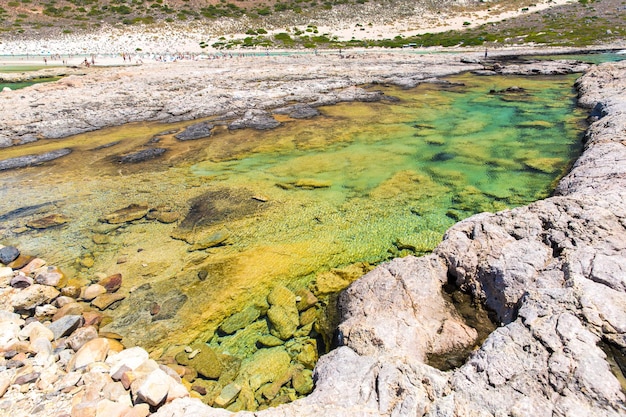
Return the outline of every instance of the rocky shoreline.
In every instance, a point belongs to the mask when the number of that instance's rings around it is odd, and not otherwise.
[[[139,121],[173,122],[211,117],[238,121],[244,125],[251,112],[280,110],[294,103],[317,107],[345,101],[376,100],[375,94],[360,87],[374,84],[390,84],[408,88],[424,82],[437,82],[439,77],[467,71],[487,71],[491,74],[503,73],[532,74],[557,74],[583,71],[587,66],[576,62],[538,61],[517,65],[513,62],[494,68],[493,63],[503,57],[529,54],[574,52],[568,49],[524,50],[495,50],[486,61],[482,59],[484,51],[464,51],[456,53],[417,54],[377,50],[319,55],[297,54],[262,56],[233,56],[212,60],[165,63],[146,63],[140,66],[100,67],[78,70],[56,82],[30,86],[27,95],[22,91],[5,91],[0,96],[3,108],[12,110],[3,113],[3,123],[0,129],[0,148],[44,139],[55,139]]]
[[[607,361],[607,355],[596,345],[600,340],[617,350],[626,348],[626,301],[623,268],[624,215],[623,155],[626,64],[606,64],[590,70],[578,84],[581,105],[594,109],[595,122],[589,130],[585,151],[569,175],[560,182],[556,196],[516,210],[474,216],[452,227],[433,254],[422,258],[404,257],[376,269],[346,290],[340,299],[342,347],[321,358],[315,369],[316,388],[310,396],[293,403],[253,414],[261,416],[311,415],[323,412],[335,415],[497,415],[501,413],[569,415],[583,409],[587,415],[621,415],[624,411],[624,394]],[[314,70],[304,74],[291,64],[311,65],[317,58],[273,57],[275,64],[246,76],[240,69],[250,64],[250,60],[230,61],[229,65],[185,63],[176,69],[192,80],[190,88],[164,66],[111,69],[67,78],[56,84],[32,87],[27,95],[10,91],[7,98],[15,118],[3,128],[5,146],[98,129],[92,122],[111,113],[106,123],[113,125],[133,120],[184,120],[211,115],[227,118],[234,127],[268,120],[294,101],[308,104],[307,110],[332,102],[373,99],[372,92],[353,85],[383,83],[411,86],[437,75],[467,70],[503,71],[479,61],[473,52],[462,64],[458,56],[408,57],[379,56],[369,61],[359,57],[325,57]],[[1,404],[8,405],[12,415],[97,415],[98,408],[122,404],[118,415],[201,416],[232,415],[227,410],[211,409],[181,390],[180,375],[149,361],[139,381],[154,381],[150,374],[158,369],[175,381],[165,389],[161,383],[153,396],[140,383],[124,385],[123,373],[114,372],[115,355],[107,351],[128,351],[96,332],[88,339],[109,346],[80,366],[67,367],[83,346],[67,346],[65,336],[54,337],[42,329],[38,335],[24,329],[36,320],[3,313],[3,322],[21,344],[4,356]],[[425,364],[430,356],[451,354],[474,346],[476,334],[440,292],[445,284],[462,288],[494,310],[501,324],[461,367],[445,373]],[[554,73],[585,70],[579,63],[530,63],[517,71]],[[37,280],[40,271],[4,269],[3,294],[18,292],[10,281],[22,276]],[[198,90],[210,73],[234,75],[228,84]],[[17,369],[6,365],[13,359],[22,361],[19,373],[32,376],[16,381]],[[114,109],[103,105],[93,106],[98,95],[106,94]],[[62,338],[64,364],[51,346]],[[118,396],[100,397],[100,388],[106,385]],[[43,380],[43,368],[55,363],[53,375]],[[12,298],[7,297],[5,310],[16,309]],[[241,89],[252,84],[259,87],[244,94]],[[36,314],[37,307],[17,310]],[[151,103],[143,103],[149,96],[160,96]],[[139,375],[132,363],[126,371]],[[50,305],[58,294],[40,303]],[[24,396],[33,408],[25,411]],[[64,379],[72,372],[73,384]],[[177,97],[192,98],[181,104]],[[145,350],[139,356],[148,362]]]
[[[339,416],[427,415],[432,416],[465,415],[495,416],[499,415],[618,416],[626,412],[623,353],[626,347],[625,204],[624,148],[626,112],[626,62],[593,67],[578,83],[581,105],[594,109],[596,120],[588,130],[584,152],[568,175],[560,182],[554,197],[523,207],[494,214],[484,213],[468,218],[451,228],[433,254],[421,258],[407,257],[382,265],[353,284],[340,296],[342,346],[321,358],[315,369],[316,389],[307,398],[268,411],[236,414],[243,416],[311,416],[323,413]],[[428,353],[454,352],[467,344],[473,335],[458,319],[459,315],[442,297],[441,288],[450,284],[465,290],[494,311],[501,324],[461,367],[444,373],[424,363]],[[156,416],[227,416],[228,412],[209,408],[192,399],[178,399],[158,410]]]

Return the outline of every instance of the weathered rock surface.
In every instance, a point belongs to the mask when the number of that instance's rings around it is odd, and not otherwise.
[[[601,100],[603,116],[589,128],[583,155],[560,183],[555,196],[524,207],[495,214],[481,213],[453,226],[433,254],[419,259],[409,257],[384,264],[351,285],[341,296],[343,346],[320,358],[315,369],[316,389],[305,399],[253,414],[260,417],[297,415],[302,416],[329,414],[336,416],[426,415],[431,416],[466,415],[494,416],[503,415],[527,416],[550,415],[623,416],[626,399],[600,341],[622,350],[626,349],[626,176],[624,170],[626,159],[626,63],[605,65],[592,69],[579,83],[581,102],[592,109]],[[461,367],[445,373],[423,363],[429,352],[453,350],[472,341],[472,331],[456,317],[453,308],[440,296],[443,284],[449,282],[470,292],[494,311],[501,324]],[[200,407],[193,399],[184,399],[161,408],[155,416],[222,416],[222,411]]]
[[[143,150],[123,155],[118,158],[119,163],[125,164],[130,163],[138,163],[157,158],[164,154],[167,150],[164,148],[149,148]]]
[[[34,155],[29,155],[6,159],[0,161],[0,171],[26,167],[40,164],[60,158],[71,153],[71,149],[61,149]]]
[[[188,126],[183,132],[179,133],[174,136],[177,139],[182,141],[199,139],[210,136],[215,125],[205,122],[201,122]]]

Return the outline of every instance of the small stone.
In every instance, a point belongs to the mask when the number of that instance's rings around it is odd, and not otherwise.
[[[131,384],[131,390],[140,402],[146,402],[152,406],[156,406],[163,402],[166,398],[170,387],[171,378],[161,370],[157,369],[150,373],[145,378],[138,379]]]
[[[150,415],[150,408],[149,404],[143,403],[141,404],[136,404],[132,409],[125,413],[123,417],[146,417]]]
[[[34,282],[33,278],[26,276],[22,274],[16,274],[10,281],[10,285],[15,288],[22,289],[31,286]],[[10,269],[12,268],[7,268]]]
[[[91,326],[85,326],[77,329],[67,338],[66,343],[69,347],[71,347],[74,351],[78,351],[85,343],[98,337],[98,333],[95,327]]]
[[[0,375],[0,398],[2,398],[7,391],[11,383],[10,377],[7,375]]]
[[[84,321],[84,325],[87,326],[99,326],[103,319],[103,314],[99,312],[93,311],[89,311],[87,312],[83,312],[82,314]]]
[[[14,276],[13,269],[9,267],[0,267],[0,279],[12,278]]]
[[[88,254],[78,259],[78,261],[79,265],[85,268],[90,268],[94,266],[95,261],[92,255]]]
[[[52,286],[57,287],[63,286],[67,283],[67,279],[65,275],[58,267],[54,266],[49,266],[41,268],[35,272],[35,282],[39,284]]]
[[[80,298],[87,301],[91,301],[98,296],[107,292],[106,288],[99,284],[92,284],[82,289]]]
[[[27,265],[20,269],[20,271],[27,275],[33,273],[40,268],[46,265],[46,261],[40,258],[33,258]]]
[[[59,309],[63,307],[68,304],[76,302],[74,298],[63,295],[61,295],[55,300],[54,305]]]
[[[309,340],[303,344],[300,352],[295,359],[309,369],[313,369],[318,359],[317,347],[315,340]]]
[[[218,397],[214,400],[214,405],[222,408],[226,407],[235,401],[241,390],[241,386],[235,383],[230,383],[223,388]]]
[[[84,309],[83,305],[75,301],[72,301],[66,304],[65,304],[59,308],[53,316],[52,321],[56,321],[66,316],[71,315],[80,315],[83,313]]]
[[[175,223],[180,217],[179,213],[167,210],[156,209],[150,211],[147,216],[148,219],[155,220],[165,224]]]
[[[0,263],[7,264],[11,263],[19,257],[20,253],[19,249],[13,246],[6,246],[1,248],[0,249]]]
[[[306,395],[312,392],[314,385],[312,376],[313,372],[309,369],[303,369],[299,368],[293,373],[292,380],[292,385],[298,394],[302,395]]]
[[[30,262],[34,259],[34,257],[29,255],[20,254],[16,259],[11,262],[7,264],[7,266],[12,268],[13,269],[20,269],[24,267]]]
[[[64,287],[60,289],[62,295],[76,299],[80,296],[81,288],[77,286],[73,285],[69,285]]]
[[[48,329],[52,331],[54,335],[54,341],[60,338],[71,334],[76,329],[81,326],[82,322],[82,316],[78,315],[67,315],[52,323],[48,325]]]
[[[101,234],[97,233],[92,235],[92,241],[96,244],[100,245],[104,245],[110,243],[111,240],[109,236],[105,234]]]
[[[133,221],[138,220],[146,216],[149,209],[147,205],[143,204],[130,204],[130,205],[122,209],[117,210],[103,217],[101,221],[105,223],[116,224],[124,223]]]
[[[98,284],[104,287],[108,293],[112,293],[116,292],[121,287],[122,283],[122,276],[120,273],[116,273],[105,278],[99,281]]]
[[[34,310],[36,306],[49,303],[61,293],[53,287],[38,284],[34,284],[13,295],[11,299],[11,303],[16,311],[30,310]]]
[[[77,351],[75,356],[70,361],[68,368],[69,371],[82,368],[92,363],[104,361],[109,350],[109,343],[107,339],[103,338],[97,338],[87,342]]]
[[[31,221],[26,224],[26,226],[35,229],[41,230],[55,227],[60,226],[69,222],[69,218],[61,214],[54,213],[47,216],[37,219]]]
[[[44,325],[38,321],[34,321],[25,326],[20,332],[20,337],[29,339],[33,341],[38,338],[42,337],[51,342],[54,338],[54,333],[48,328]]]
[[[230,232],[224,229],[214,233],[204,236],[200,237],[195,240],[193,245],[187,250],[191,251],[202,250],[222,245],[228,240],[230,236]]]
[[[298,311],[302,312],[317,304],[318,300],[316,296],[312,292],[307,289],[300,289],[294,292],[299,299],[296,304]]]
[[[130,411],[132,407],[132,403],[131,405],[120,403],[116,401],[112,401],[108,399],[103,399],[97,402],[95,417],[101,416],[114,417],[122,417],[126,415],[126,413]]]
[[[318,313],[316,309],[310,309],[306,310],[300,314],[300,326],[306,326],[316,321],[317,319],[317,315]]]
[[[110,365],[110,374],[113,378],[113,375],[118,373],[121,368],[124,367],[129,370],[135,370],[149,358],[149,353],[140,347],[134,347],[132,348],[126,349],[116,354],[110,356],[106,359],[106,363]]]
[[[97,296],[90,304],[101,310],[103,310],[107,308],[116,302],[122,300],[126,298],[123,294],[113,294],[108,293]]]
[[[204,344],[200,344],[195,348],[200,350],[191,360],[186,352],[181,352],[175,356],[176,361],[181,365],[193,367],[201,376],[210,379],[218,379],[224,369],[216,353],[208,346]]]
[[[58,310],[58,308],[50,304],[46,304],[41,306],[37,306],[35,309],[35,318],[40,321],[44,321],[53,317],[54,315]]]
[[[214,125],[207,122],[200,122],[189,126],[182,132],[175,135],[174,137],[180,141],[193,140],[211,136],[211,132],[214,127]]]
[[[39,372],[31,372],[17,376],[13,382],[13,384],[22,385],[30,383],[35,381],[39,378],[40,374]]]
[[[263,346],[270,347],[271,347],[279,346],[285,343],[283,340],[277,337],[270,335],[263,335],[258,339],[258,343]]]

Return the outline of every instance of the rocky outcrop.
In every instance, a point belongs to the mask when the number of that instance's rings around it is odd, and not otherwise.
[[[319,359],[315,371],[316,390],[303,400],[253,414],[258,417],[331,415],[336,416],[426,415],[430,416],[467,415],[493,416],[502,415],[529,416],[550,415],[620,416],[626,411],[624,391],[612,366],[612,351],[626,350],[626,175],[624,171],[626,156],[626,63],[602,65],[589,71],[578,83],[582,104],[593,109],[601,101],[602,115],[588,130],[584,153],[558,187],[555,196],[524,207],[493,214],[481,213],[453,226],[433,253],[420,259],[409,257],[384,264],[351,285],[341,296],[341,338],[344,345]],[[424,363],[430,352],[451,352],[473,343],[474,334],[443,298],[441,288],[447,283],[463,289],[492,309],[500,324],[462,366],[444,373]],[[156,416],[223,416],[224,411],[200,407],[197,400],[181,399],[159,409]]]

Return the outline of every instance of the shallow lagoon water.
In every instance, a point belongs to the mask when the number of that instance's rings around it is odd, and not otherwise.
[[[0,210],[3,244],[13,244],[60,266],[74,281],[84,284],[103,274],[123,273],[126,299],[107,312],[107,329],[123,335],[126,346],[137,344],[158,352],[196,340],[216,342],[214,334],[221,321],[246,306],[262,304],[271,288],[279,283],[293,289],[308,287],[320,293],[320,277],[330,270],[352,266],[352,271],[365,271],[371,266],[392,257],[426,253],[436,246],[446,229],[457,221],[482,211],[498,211],[545,198],[579,153],[585,113],[575,108],[574,77],[479,77],[463,75],[449,78],[449,84],[425,84],[410,90],[374,85],[396,99],[377,103],[346,103],[320,109],[322,115],[305,121],[278,116],[284,125],[271,131],[231,130],[218,126],[210,138],[181,142],[172,136],[193,121],[169,125],[142,123],[94,132],[62,140],[46,141],[2,150],[2,158],[71,147],[72,154],[46,165],[1,173]],[[145,218],[114,226],[98,220],[130,204],[140,204],[179,214],[179,221],[167,224]],[[149,146],[167,149],[162,157],[137,164],[119,164],[120,156]],[[55,213],[65,216],[69,223],[43,231],[29,227],[33,220]],[[193,243],[217,234],[228,238],[218,246],[194,250]],[[232,342],[228,352],[234,356],[253,353],[255,346],[240,349]],[[162,315],[151,314],[155,302],[161,307]]]

